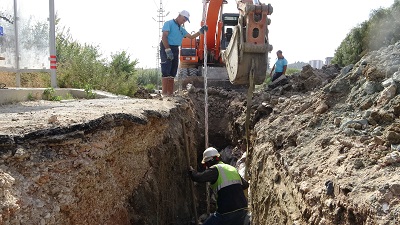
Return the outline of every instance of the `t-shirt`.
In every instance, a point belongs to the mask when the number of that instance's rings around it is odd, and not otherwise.
[[[280,59],[278,59],[275,64],[275,72],[283,72],[284,66],[287,66],[288,63],[286,59],[284,58]]]
[[[168,20],[170,21],[166,21],[163,26],[162,31],[167,31],[169,32],[168,37],[168,44],[171,45],[175,45],[180,46],[182,42],[182,40],[188,33],[183,26],[181,26],[173,20]]]

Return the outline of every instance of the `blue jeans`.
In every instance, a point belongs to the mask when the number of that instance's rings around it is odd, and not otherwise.
[[[168,60],[165,52],[165,48],[162,42],[160,44],[160,51],[161,67],[162,77],[168,77],[170,76],[175,77],[177,73],[179,61],[179,46],[170,46],[171,49],[173,54],[174,58],[173,60]]]
[[[238,210],[240,211],[224,214],[214,213],[202,224],[205,225],[243,225],[247,214],[247,210]]]

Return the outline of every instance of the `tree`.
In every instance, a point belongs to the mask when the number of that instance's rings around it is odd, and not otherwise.
[[[5,21],[11,24],[15,23],[14,22],[13,19],[11,15],[8,15],[4,12],[0,12],[0,19]]]
[[[129,76],[133,76],[135,72],[135,67],[139,61],[136,59],[132,61],[130,60],[130,56],[126,51],[122,51],[122,52],[111,55],[111,62],[109,66],[110,70],[111,73],[115,75],[124,75],[127,80]]]
[[[361,59],[361,57],[371,51],[377,50],[383,47],[394,44],[400,40],[400,0],[395,0],[393,5],[387,9],[381,8],[372,11],[369,20],[362,23],[350,31],[340,45],[336,50],[332,63],[336,63],[342,66],[350,64],[354,64]]]
[[[58,66],[58,77],[59,86],[62,87],[85,88],[88,84],[97,89],[103,89],[105,88],[101,85],[102,77],[106,72],[105,60],[101,59],[101,55],[99,52],[99,47],[86,44],[83,45],[78,42],[73,40],[68,30],[63,29],[62,32],[58,32],[56,36],[56,47]]]

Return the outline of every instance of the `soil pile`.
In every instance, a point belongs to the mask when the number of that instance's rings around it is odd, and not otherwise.
[[[254,102],[254,136],[250,170],[251,176],[251,205],[254,224],[400,224],[400,105],[400,43],[396,44],[366,55],[356,64],[340,69],[335,66],[326,67],[321,70],[312,69],[308,66],[304,67],[301,73],[289,77],[286,84],[256,95]]]

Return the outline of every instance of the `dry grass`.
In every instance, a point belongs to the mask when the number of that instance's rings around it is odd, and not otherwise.
[[[14,84],[16,84],[15,79],[15,73],[4,72],[0,72],[0,83],[2,83],[6,84],[7,87],[13,87],[17,86]]]
[[[42,88],[46,88],[50,86],[50,74],[48,73],[22,73],[21,76],[21,87],[28,87],[37,88],[41,87]],[[16,73],[8,72],[0,72],[0,83],[2,83],[6,84],[6,87],[16,87]]]

